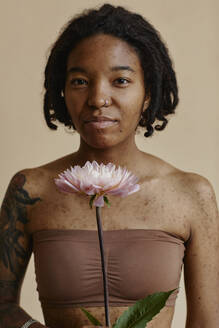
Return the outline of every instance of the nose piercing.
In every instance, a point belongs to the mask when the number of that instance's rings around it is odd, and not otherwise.
[[[109,106],[110,102],[110,101],[106,99],[105,101],[104,99],[104,104],[101,106],[105,107]],[[90,100],[88,100],[88,105],[92,106],[90,102]]]
[[[109,100],[106,99],[104,105],[105,106],[109,105]]]

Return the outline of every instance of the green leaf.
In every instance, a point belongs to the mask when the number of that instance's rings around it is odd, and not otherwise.
[[[79,308],[85,313],[85,314],[91,323],[95,326],[103,326],[93,315],[82,307]]]
[[[106,203],[109,208],[111,204],[110,203],[107,197],[107,196],[102,197],[104,198],[104,202]]]
[[[90,208],[92,209],[93,202],[96,196],[96,194],[94,195],[92,195],[89,202]]]
[[[113,325],[113,328],[145,328],[148,322],[151,321],[154,316],[159,313],[161,309],[165,306],[166,301],[171,293],[176,290],[175,289],[168,292],[163,292],[155,293],[151,295],[149,295],[145,298],[138,301],[132,306],[131,306],[125,311],[123,313],[117,320]]]

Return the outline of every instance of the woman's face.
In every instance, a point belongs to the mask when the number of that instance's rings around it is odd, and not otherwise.
[[[124,41],[110,35],[99,34],[83,40],[71,51],[67,61],[67,73],[64,93],[66,105],[74,125],[84,142],[93,147],[98,148],[105,148],[114,146],[131,138],[134,138],[136,128],[140,119],[141,112],[146,109],[147,105],[144,83],[144,77],[140,62],[135,50]]]

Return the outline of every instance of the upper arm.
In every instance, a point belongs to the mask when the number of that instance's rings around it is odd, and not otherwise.
[[[194,216],[191,220],[191,235],[186,248],[186,253],[184,261],[184,269],[185,285],[187,301],[187,327],[197,327],[217,328],[219,320],[219,234],[219,217],[215,194],[210,182],[205,178],[198,175],[192,175],[191,187],[192,187],[194,199]]]
[[[27,231],[26,226],[28,222],[28,208],[34,205],[38,201],[41,199],[37,198],[31,198],[28,191],[25,187],[26,179],[25,171],[21,171],[12,178],[10,182],[1,207],[0,218],[0,303],[19,302],[20,290],[24,275],[31,255],[32,249],[31,239]]]

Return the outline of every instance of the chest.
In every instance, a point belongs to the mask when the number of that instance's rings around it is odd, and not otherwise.
[[[179,193],[173,185],[169,185],[156,179],[142,182],[140,191],[123,198],[116,196],[109,196],[110,208],[105,205],[101,210],[101,219],[103,230],[136,229],[156,229],[178,234],[183,238],[186,239],[189,232],[189,213],[191,206],[185,196]],[[58,191],[55,185],[51,185],[41,196],[41,201],[32,210],[29,214],[29,223],[28,228],[31,233],[39,230],[62,229],[72,229],[97,230],[95,207],[90,210],[89,203],[89,196],[78,194],[68,194]]]

